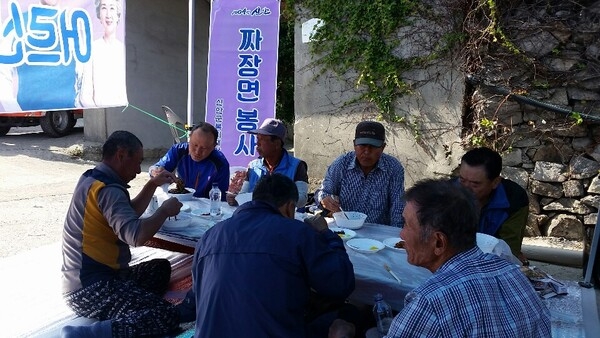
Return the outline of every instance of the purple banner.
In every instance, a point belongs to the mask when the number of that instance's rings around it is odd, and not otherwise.
[[[209,43],[208,69],[207,76],[206,122],[213,124],[219,132],[218,145],[227,158],[231,166],[247,166],[248,162],[256,157],[256,137],[245,132],[258,128],[264,119],[275,117],[278,42],[279,36],[279,0],[213,0],[211,9]]]
[[[127,105],[125,58],[125,0],[72,0],[68,1],[46,0],[0,0],[0,112],[11,112],[66,109],[96,107],[114,107]]]

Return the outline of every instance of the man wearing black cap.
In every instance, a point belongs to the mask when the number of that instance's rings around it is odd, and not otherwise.
[[[359,211],[368,215],[366,222],[390,225],[399,227],[403,226],[402,214],[404,207],[403,197],[404,189],[404,168],[396,158],[383,153],[385,146],[385,130],[382,124],[372,121],[364,121],[357,124],[354,142],[354,151],[341,155],[329,166],[317,197],[323,207],[333,212],[340,211],[340,206],[348,211]]]
[[[280,173],[292,179],[298,188],[299,196],[297,207],[302,207],[306,204],[308,197],[308,183],[307,164],[303,161],[290,155],[283,146],[287,131],[283,122],[277,119],[267,118],[263,122],[260,128],[247,132],[256,135],[256,149],[259,154],[259,158],[254,160],[249,163],[245,180],[239,193],[252,192],[256,184],[261,177],[275,173]],[[230,205],[236,205],[235,198],[235,194],[227,193],[227,200]]]

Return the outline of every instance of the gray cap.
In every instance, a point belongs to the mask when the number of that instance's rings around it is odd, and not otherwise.
[[[272,118],[266,118],[263,122],[260,128],[247,132],[250,134],[256,134],[276,136],[284,142],[286,135],[286,128],[282,121]]]

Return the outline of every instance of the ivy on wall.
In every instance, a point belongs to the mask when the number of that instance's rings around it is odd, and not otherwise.
[[[397,44],[396,34],[400,28],[409,24],[408,18],[418,10],[420,1],[410,0],[287,0],[283,13],[294,11],[297,4],[311,12],[312,16],[323,21],[324,25],[319,28],[312,37],[315,42],[311,44],[311,54],[319,56],[317,63],[341,76],[355,74],[355,86],[365,89],[363,94],[354,101],[365,100],[374,104],[378,109],[382,118],[394,122],[400,122],[405,119],[393,112],[393,102],[399,97],[411,92],[411,87],[400,77],[403,72],[412,68],[420,60],[396,58],[392,53]]]

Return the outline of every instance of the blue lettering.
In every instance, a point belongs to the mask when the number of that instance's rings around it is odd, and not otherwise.
[[[242,37],[240,45],[238,48],[239,51],[249,50],[256,51],[261,51],[261,43],[263,39],[262,34],[260,29],[255,29],[243,28],[238,31],[241,33]]]
[[[241,154],[248,156],[248,155],[253,156],[255,155],[256,139],[256,135],[240,134],[238,138],[238,145],[233,154],[237,156]],[[246,141],[247,137],[250,144],[246,146]]]

